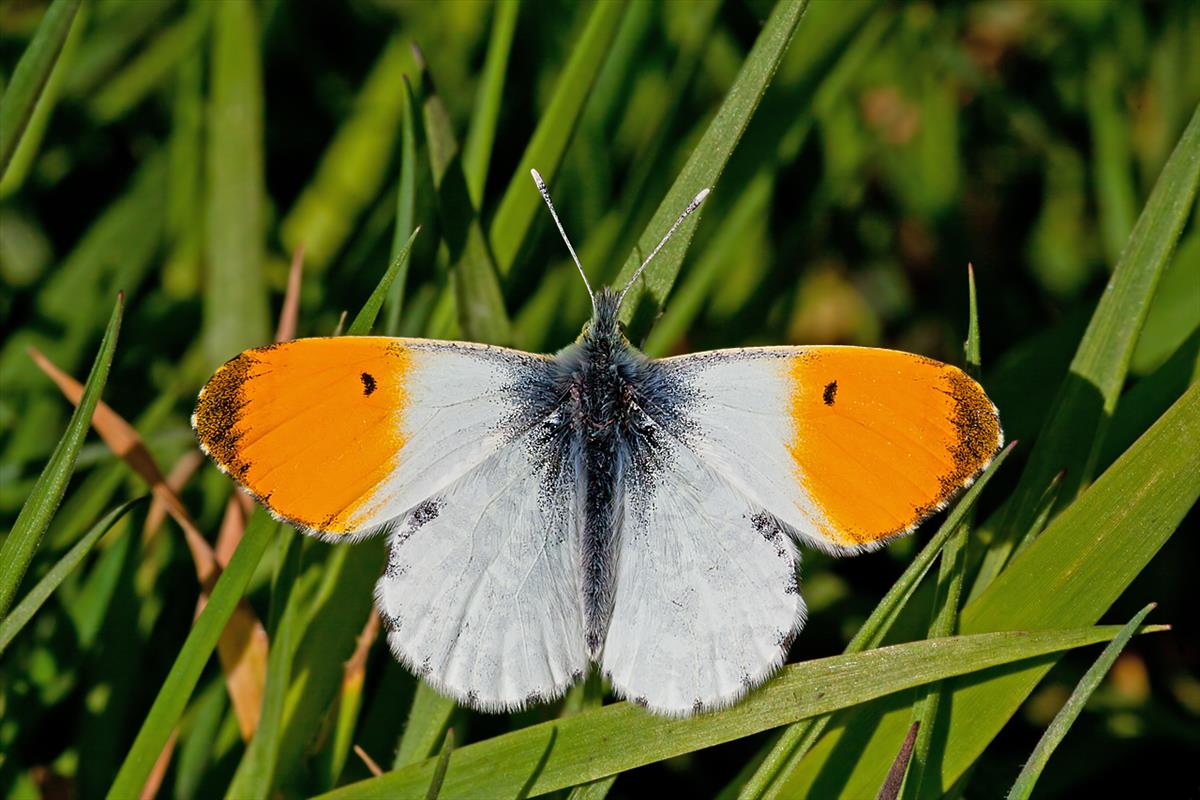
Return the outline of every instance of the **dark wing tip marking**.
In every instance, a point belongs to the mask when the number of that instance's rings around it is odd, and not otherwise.
[[[238,428],[245,402],[243,389],[251,376],[251,371],[258,362],[249,350],[233,358],[217,370],[200,392],[193,415],[193,427],[204,450],[228,473],[235,476],[244,476],[250,467],[239,452],[239,443],[242,433]]]
[[[373,375],[363,371],[360,376],[363,387],[363,392],[364,396],[369,396],[377,389],[377,382]]]
[[[834,380],[825,385],[822,396],[823,402],[826,406],[830,406],[834,405],[835,400],[838,387],[838,382]]]

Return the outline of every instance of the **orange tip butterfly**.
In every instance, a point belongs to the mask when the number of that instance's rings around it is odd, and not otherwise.
[[[395,656],[434,688],[466,705],[486,711],[512,710],[558,697],[597,663],[618,693],[659,714],[682,716],[730,705],[774,673],[806,618],[797,578],[800,543],[840,556],[868,551],[911,531],[975,479],[1003,444],[997,410],[979,385],[955,366],[892,350],[838,346],[737,348],[649,360],[624,337],[617,316],[626,292],[678,226],[704,199],[707,189],[692,201],[621,292],[590,290],[594,314],[577,340],[552,356],[464,342],[378,337],[309,338],[245,351],[221,367],[202,389],[191,421],[204,451],[276,517],[326,541],[387,535],[391,549],[374,594]],[[578,267],[579,263],[538,173],[532,174]]]

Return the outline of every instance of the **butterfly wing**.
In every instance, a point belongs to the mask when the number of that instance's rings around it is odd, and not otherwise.
[[[510,710],[557,696],[582,676],[588,662],[584,641],[579,579],[578,456],[563,435],[562,421],[552,416],[416,507],[391,534],[388,566],[376,589],[377,602],[389,631],[388,640],[395,656],[442,693],[473,707],[489,711]]]
[[[956,368],[903,352],[847,347],[720,350],[662,360],[635,392],[637,407],[645,412],[630,440],[613,610],[603,653],[603,666],[618,691],[660,713],[679,715],[730,704],[774,672],[803,623],[805,607],[797,587],[794,536],[834,553],[860,552],[910,530],[974,478],[992,458],[1002,440],[996,411],[980,387]]]
[[[830,346],[803,348],[775,347],[712,351],[659,361],[685,401],[683,412],[690,426],[689,445],[716,471],[814,545],[832,553],[851,553],[874,548],[893,537],[909,532],[944,505],[983,470],[1003,443],[998,413],[980,386],[957,368],[921,356],[883,349]]]
[[[246,351],[221,367],[202,390],[192,420],[203,450],[278,517],[310,533],[329,538],[370,534],[393,523],[423,500],[453,483],[507,444],[519,438],[550,405],[544,396],[548,359],[508,349],[452,342],[376,337],[308,338]]]
[[[639,475],[625,482],[625,511],[616,566],[614,603],[602,655],[603,669],[618,693],[656,713],[679,716],[728,705],[771,675],[784,662],[790,642],[803,623],[805,607],[797,586],[795,549],[776,519],[705,463],[683,441],[660,433],[655,422],[643,422],[644,442],[639,446],[655,448],[653,455],[635,454],[630,464],[653,464],[651,480]]]

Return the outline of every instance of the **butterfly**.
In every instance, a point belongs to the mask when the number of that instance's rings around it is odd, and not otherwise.
[[[684,716],[733,704],[779,669],[807,614],[798,583],[799,543],[836,555],[864,553],[912,530],[976,478],[1003,443],[997,410],[979,385],[958,368],[902,351],[840,346],[735,348],[650,360],[629,343],[618,320],[623,299],[642,271],[707,192],[698,195],[622,290],[593,292],[539,175],[533,176],[592,298],[593,316],[576,341],[551,356],[468,342],[370,336],[302,339],[245,351],[218,369],[201,391],[192,420],[202,449],[276,517],[328,542],[387,535],[390,552],[374,593],[394,656],[440,692],[478,710],[504,711],[559,697],[596,663],[617,693],[660,715]]]

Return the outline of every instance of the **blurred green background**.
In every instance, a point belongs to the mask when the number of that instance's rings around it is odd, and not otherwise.
[[[82,381],[119,288],[129,304],[105,401],[135,426],[164,473],[195,450],[187,420],[196,391],[213,368],[245,347],[269,342],[283,301],[292,249],[305,247],[297,335],[329,335],[364,303],[414,224],[425,225],[375,331],[491,340],[545,352],[568,344],[588,316],[588,300],[521,161],[536,130],[546,130],[541,169],[593,284],[613,281],[715,113],[772,9],[768,0],[634,2],[612,13],[608,31],[589,30],[593,4],[530,1],[502,8],[487,2],[94,0],[81,5],[41,101],[0,185],[0,528],[8,531],[66,425],[71,406],[25,353],[30,344]],[[1010,440],[1035,438],[1090,315],[1166,160],[1200,100],[1200,6],[1189,0],[991,0],[950,3],[814,2],[706,205],[674,287],[661,308],[644,301],[630,331],[653,356],[735,345],[837,343],[893,347],[960,364],[967,321],[967,263],[978,281],[984,376]],[[0,662],[0,795],[94,796],[106,790],[191,626],[198,588],[189,552],[173,528],[139,554],[141,511],[108,536]],[[1043,797],[1106,793],[1129,774],[1147,775],[1180,792],[1195,791],[1194,757],[1200,750],[1200,597],[1189,571],[1200,563],[1195,511],[1110,613],[1121,622],[1151,598],[1175,632],[1132,642],[1038,784]],[[920,543],[913,536],[878,554],[839,562],[807,552],[803,579],[811,618],[791,658],[838,654]],[[1194,208],[1133,352],[1129,380],[1167,372],[1181,389],[1195,379],[1200,337],[1200,226]],[[242,752],[215,659],[206,669],[160,797],[209,796],[229,784]],[[1059,663],[975,766],[967,796],[1000,797],[1093,656],[1073,654]],[[42,574],[100,512],[143,491],[141,481],[94,437],[82,448],[76,477],[26,580]],[[706,797],[731,781],[763,745],[763,735],[624,773],[610,796],[631,798],[663,784]],[[370,650],[355,741],[382,763],[390,761],[414,687],[379,644]],[[7,85],[48,4],[34,0],[0,4],[0,78]],[[206,464],[180,492],[199,529],[215,541],[230,490],[226,480]],[[456,741],[477,740],[548,715],[537,708],[511,719],[454,712]],[[322,731],[301,743],[304,766],[286,781],[289,795],[322,789]],[[273,555],[252,582],[251,602],[267,621]],[[461,287],[481,275],[486,308],[467,312]],[[367,776],[363,761],[351,754],[341,780]],[[305,566],[329,557],[325,545],[305,543]],[[572,63],[590,32],[594,65]],[[562,91],[563,74],[586,76]]]

